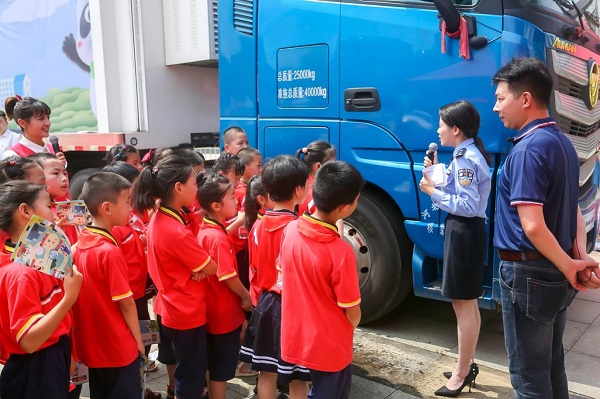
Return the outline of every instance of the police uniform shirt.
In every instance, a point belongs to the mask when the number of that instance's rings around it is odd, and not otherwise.
[[[534,204],[542,206],[546,225],[556,238],[563,250],[570,251],[576,235],[578,198],[579,164],[577,154],[570,140],[561,132],[553,118],[546,118],[533,121],[520,130],[519,135],[513,139],[515,145],[507,157],[498,181],[498,196],[494,240],[494,246],[501,250],[521,251],[536,250],[524,233],[519,217],[517,208],[518,204]]]
[[[484,218],[491,186],[489,167],[485,159],[476,147],[473,137],[458,144],[453,153],[453,158],[447,170],[448,178],[447,185],[440,190],[436,188],[432,194],[432,200],[440,209],[454,215],[466,217],[479,217]]]

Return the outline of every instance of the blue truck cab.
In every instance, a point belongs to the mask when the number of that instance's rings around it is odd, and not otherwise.
[[[488,206],[488,243],[483,292],[478,304],[493,309],[500,297],[497,274],[499,260],[492,244],[497,177],[512,145],[506,140],[516,132],[507,130],[493,111],[495,99],[491,78],[500,66],[516,56],[536,57],[547,63],[555,82],[550,111],[576,147],[581,165],[579,201],[586,221],[590,251],[596,237],[598,213],[598,153],[600,109],[597,105],[600,50],[598,1],[504,0],[269,0],[219,0],[218,5],[220,103],[221,131],[236,125],[247,131],[251,146],[257,147],[267,159],[281,153],[292,153],[317,138],[335,145],[339,159],[355,164],[367,182],[355,213],[345,221],[345,239],[354,247],[362,296],[363,323],[378,319],[398,305],[413,286],[415,295],[442,300],[441,285],[445,213],[432,204],[430,197],[420,192],[418,185],[422,175],[423,158],[431,142],[438,142],[438,107],[460,99],[471,101],[482,115],[479,134],[492,158],[492,191]],[[460,57],[460,39],[442,35],[442,21],[449,33],[458,30],[458,15],[465,17],[470,58]],[[449,164],[452,148],[439,147],[439,161]]]

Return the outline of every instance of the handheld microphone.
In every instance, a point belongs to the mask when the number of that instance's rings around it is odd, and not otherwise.
[[[49,141],[51,144],[55,154],[61,152],[61,150],[59,144],[59,139],[55,136],[50,136],[49,139]],[[431,149],[431,144],[430,147]],[[437,149],[437,146],[436,147]]]
[[[434,155],[437,150],[438,150],[438,146],[437,143],[433,142],[429,144],[429,150],[427,151],[427,155],[430,161],[433,163],[434,159]]]

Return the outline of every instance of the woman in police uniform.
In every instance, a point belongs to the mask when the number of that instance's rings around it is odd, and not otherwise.
[[[437,188],[425,173],[420,183],[421,191],[431,196],[433,203],[448,214],[445,224],[442,294],[451,299],[456,314],[458,327],[458,362],[452,373],[444,373],[449,379],[448,383],[437,391],[435,395],[452,397],[457,396],[465,386],[473,382],[478,372],[477,366],[474,362],[474,355],[481,323],[477,299],[482,294],[484,266],[487,243],[485,224],[486,216],[485,212],[490,192],[490,170],[491,158],[484,149],[481,139],[477,136],[481,118],[474,106],[466,101],[458,101],[444,106],[439,110],[439,134],[441,145],[454,147],[453,157],[447,170],[448,182],[446,186]],[[425,167],[433,164],[429,158],[425,157]],[[434,154],[433,163],[437,163],[437,154]]]

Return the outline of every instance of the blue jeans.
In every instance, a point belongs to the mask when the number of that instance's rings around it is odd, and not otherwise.
[[[534,260],[536,261],[517,262],[501,261],[499,273],[501,291],[505,341],[509,359],[509,368],[511,383],[515,391],[515,399],[568,399],[568,386],[564,363],[564,356],[562,340],[566,321],[566,309],[578,291],[572,288],[562,273],[549,260]]]

